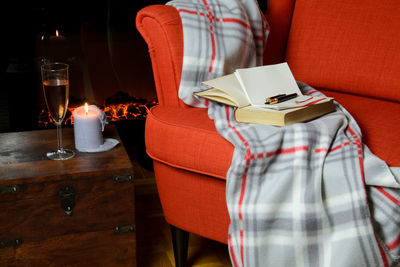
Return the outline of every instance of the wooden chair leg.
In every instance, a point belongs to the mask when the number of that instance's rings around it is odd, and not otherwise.
[[[189,233],[181,229],[171,225],[170,224],[172,237],[175,262],[175,266],[178,267],[185,267],[186,265],[187,259],[188,247]]]

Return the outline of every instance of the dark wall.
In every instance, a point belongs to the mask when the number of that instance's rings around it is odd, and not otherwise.
[[[56,29],[73,39],[79,38],[83,25],[90,25],[90,31],[104,39],[108,28],[115,32],[120,32],[137,42],[139,46],[146,46],[136,30],[135,25],[135,14],[142,8],[151,4],[163,4],[167,1],[153,0],[115,0],[103,1],[97,1],[37,1],[29,4],[18,2],[0,8],[0,24],[2,48],[0,52],[0,132],[11,131],[20,131],[36,129],[38,116],[43,105],[43,97],[41,91],[39,68],[40,64],[40,37],[54,34]],[[147,73],[138,76],[148,79],[152,79],[150,61],[148,67],[141,68]],[[80,48],[71,45],[74,55],[76,61],[76,54],[81,53]],[[107,53],[107,49],[99,50],[101,52]],[[100,53],[99,58],[104,57]]]

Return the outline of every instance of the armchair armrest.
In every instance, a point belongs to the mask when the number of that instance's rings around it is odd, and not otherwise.
[[[181,76],[181,72],[183,57],[183,36],[181,19],[178,12],[174,7],[165,5],[151,5],[140,10],[136,17],[136,27],[146,42],[148,46],[151,59],[153,72],[158,100],[160,105],[164,105],[186,107],[186,106],[178,97],[178,92]]]

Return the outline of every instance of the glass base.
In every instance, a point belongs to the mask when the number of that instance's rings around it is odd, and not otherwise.
[[[46,155],[49,159],[54,160],[67,160],[72,158],[75,156],[75,152],[73,150],[65,149],[60,149],[62,150],[52,151],[47,153]]]

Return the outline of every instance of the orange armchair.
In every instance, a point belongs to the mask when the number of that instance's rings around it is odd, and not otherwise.
[[[174,243],[175,260],[178,266],[183,266],[186,259],[187,252],[188,232],[194,233],[207,238],[226,243],[229,223],[228,212],[225,199],[225,176],[231,161],[233,150],[233,146],[218,134],[212,121],[208,118],[206,109],[192,108],[187,106],[178,98],[178,94],[183,56],[183,45],[182,26],[179,14],[176,9],[170,6],[154,5],[142,9],[138,14],[136,20],[137,27],[148,45],[152,63],[155,82],[159,105],[151,109],[146,122],[145,136],[147,153],[154,161],[154,168],[159,194],[166,220],[171,226]],[[288,27],[293,0],[288,1],[275,1],[275,6],[271,5],[269,16],[278,18],[276,24],[284,30],[271,33],[271,36],[277,35],[269,46],[274,46],[277,53],[270,53],[269,63],[282,61],[284,44]],[[279,17],[278,13],[287,15]],[[272,12],[271,7],[277,12]]]
[[[400,19],[391,25],[386,25],[385,31],[381,31],[382,25],[367,29],[384,38],[379,41],[380,48],[360,44],[359,35],[365,32],[367,20],[363,20],[364,15],[372,14],[384,17],[398,16],[393,10],[380,8],[380,0],[366,0],[361,13],[356,3],[340,6],[340,4],[329,0],[297,0],[294,6],[294,0],[266,0],[269,4],[266,16],[271,28],[270,34],[265,52],[264,63],[270,64],[288,61],[296,79],[303,81],[321,90],[326,94],[333,97],[352,113],[363,131],[364,141],[372,151],[387,162],[391,166],[400,166],[400,147],[397,140],[400,135],[400,91],[396,89],[400,83],[400,79],[397,74],[400,70],[399,64],[389,64],[388,58],[393,57],[392,62],[400,62],[398,50],[390,48],[393,43],[399,44],[399,35]],[[154,5],[142,9],[138,14],[136,20],[137,27],[148,45],[151,58],[159,105],[153,107],[147,117],[145,135],[147,153],[153,159],[155,175],[160,198],[166,220],[171,225],[176,265],[184,267],[187,253],[188,231],[226,244],[229,222],[225,198],[225,176],[230,165],[234,147],[218,134],[212,121],[208,118],[206,109],[188,107],[178,97],[183,54],[182,24],[177,10],[170,6]],[[340,23],[345,23],[350,30],[341,35]],[[358,58],[351,54],[359,52],[360,47],[364,49]],[[380,80],[384,88],[374,88]],[[313,68],[306,62],[310,62],[318,67]],[[382,72],[380,68],[388,68],[387,72]],[[395,4],[396,0],[390,0]]]

